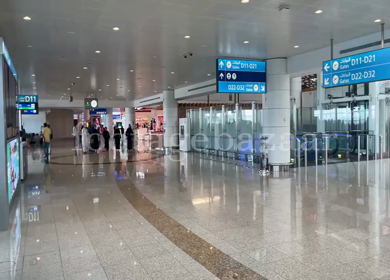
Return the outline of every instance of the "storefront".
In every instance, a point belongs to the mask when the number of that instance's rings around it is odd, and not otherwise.
[[[10,205],[20,184],[20,150],[19,127],[19,115],[16,108],[16,101],[18,93],[18,77],[7,49],[2,39],[0,38],[0,97],[0,117],[3,121],[0,125],[0,184],[0,230],[7,230],[8,226]]]

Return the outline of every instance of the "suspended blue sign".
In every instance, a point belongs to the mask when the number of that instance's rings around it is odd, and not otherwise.
[[[36,95],[18,95],[17,98],[17,102],[20,103],[38,103],[38,96]]]
[[[360,54],[323,62],[323,87],[326,88],[345,86],[356,84],[372,82],[390,79],[390,48],[382,49],[376,51],[368,52]]]
[[[236,60],[234,59],[217,59],[217,93],[266,93],[266,62],[262,61]]]

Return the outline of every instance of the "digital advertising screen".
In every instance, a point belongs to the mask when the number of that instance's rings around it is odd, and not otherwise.
[[[7,172],[8,194],[8,199],[10,203],[17,188],[19,181],[20,176],[19,155],[19,139],[14,139],[7,143]]]

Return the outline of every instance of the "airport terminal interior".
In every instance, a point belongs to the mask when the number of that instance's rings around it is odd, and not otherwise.
[[[69,0],[6,0],[0,2],[0,151],[0,280],[7,280],[277,280],[390,280],[390,24],[390,2],[385,0]]]

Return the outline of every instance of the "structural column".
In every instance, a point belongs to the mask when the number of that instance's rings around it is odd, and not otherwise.
[[[178,129],[179,131],[178,124],[178,103],[174,96],[174,90],[168,90],[163,92],[163,101],[164,123],[164,146],[165,150],[170,150],[174,148],[178,148],[179,145],[178,140]]]
[[[265,99],[264,114],[264,133],[268,138],[268,161],[272,170],[277,171],[283,169],[284,166],[289,166],[290,162],[290,79],[287,73],[287,58],[278,58],[267,60],[267,91]]]
[[[133,107],[129,108],[125,108],[125,117],[126,125],[125,129],[127,128],[129,124],[130,124],[133,129],[134,129],[136,119],[135,114],[135,108]]]

